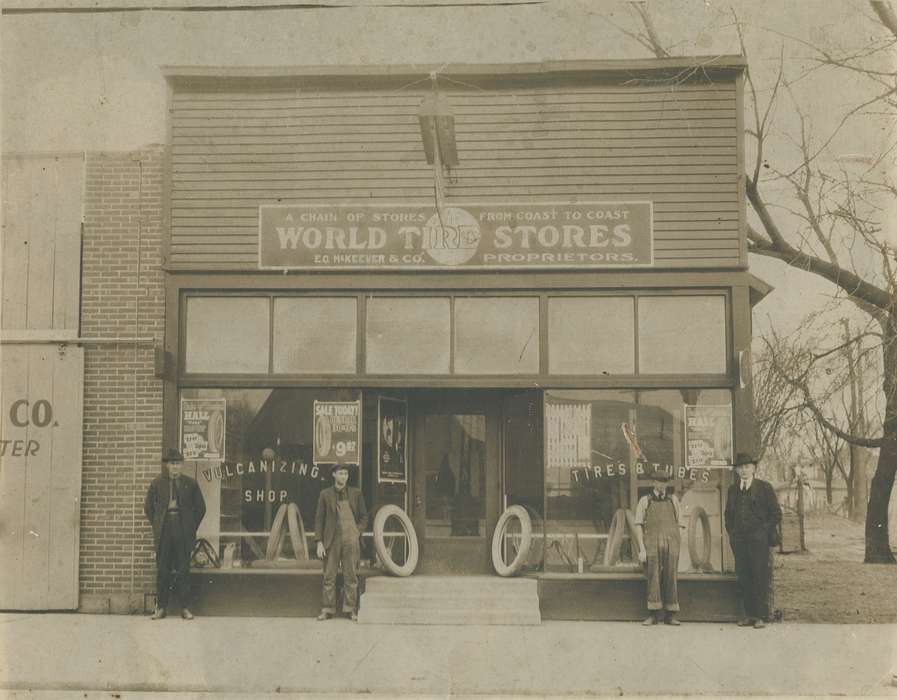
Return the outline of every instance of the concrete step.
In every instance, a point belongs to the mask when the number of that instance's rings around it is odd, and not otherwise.
[[[536,626],[541,624],[541,617],[537,605],[534,610],[531,606],[498,611],[494,610],[488,611],[403,608],[405,609],[364,607],[363,604],[358,613],[358,623],[363,624],[409,624],[432,625],[519,625]]]
[[[403,578],[381,576],[366,579],[365,590],[359,602],[359,622],[369,624],[432,624],[455,625],[471,624],[510,625],[541,625],[538,583],[535,579],[507,579],[495,576],[415,576]]]
[[[529,594],[538,595],[538,580],[531,578],[504,578],[497,576],[443,576],[433,575],[423,576],[415,575],[410,577],[374,576],[365,579],[365,591],[409,595],[439,595],[449,592],[459,595],[502,595]]]
[[[442,596],[426,595],[406,595],[379,593],[367,591],[363,594],[365,606],[384,608],[400,608],[429,609],[436,608],[450,610],[500,610],[521,608],[532,605],[538,608],[539,600],[536,594],[501,596],[460,596],[454,593]]]

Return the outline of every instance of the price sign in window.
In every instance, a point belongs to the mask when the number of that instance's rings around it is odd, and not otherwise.
[[[314,441],[313,464],[360,464],[361,427],[361,401],[348,402],[340,401],[314,401]]]

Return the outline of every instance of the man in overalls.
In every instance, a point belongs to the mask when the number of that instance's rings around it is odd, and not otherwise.
[[[338,465],[333,469],[334,486],[320,491],[315,520],[316,551],[318,558],[324,560],[322,607],[318,620],[327,620],[336,613],[336,578],[338,571],[342,567],[344,585],[343,612],[353,620],[357,620],[357,566],[360,555],[360,536],[366,526],[367,512],[361,490],[347,485],[349,473],[347,465]]]
[[[666,472],[655,470],[652,474],[652,491],[640,499],[637,505],[635,519],[639,560],[644,565],[647,582],[647,599],[648,617],[643,621],[643,625],[655,625],[662,621],[670,625],[680,625],[677,614],[680,609],[678,597],[677,576],[681,536],[680,507],[676,494],[667,494],[666,490],[669,477]]]

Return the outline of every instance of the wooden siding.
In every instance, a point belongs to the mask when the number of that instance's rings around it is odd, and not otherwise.
[[[2,330],[7,331],[78,330],[80,286],[80,257],[84,160],[82,156],[19,157],[4,155],[2,177],[3,218],[2,223]]]
[[[540,202],[575,200],[653,200],[656,268],[742,267],[745,263],[740,235],[737,93],[734,79],[727,82],[662,86],[601,85],[578,87],[493,90],[453,89],[446,92],[455,112],[456,136],[460,165],[452,170],[446,189],[447,201]],[[225,92],[173,92],[170,117],[171,158],[169,266],[174,269],[256,269],[257,263],[258,205],[267,203],[372,201],[432,202],[433,174],[424,157],[416,112],[425,92],[364,90],[292,91]]]

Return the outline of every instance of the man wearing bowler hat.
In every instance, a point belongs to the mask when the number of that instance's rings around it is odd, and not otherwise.
[[[357,618],[357,564],[360,557],[360,537],[365,528],[367,520],[367,511],[361,490],[347,485],[349,476],[348,465],[340,464],[333,468],[334,485],[322,490],[319,496],[315,519],[315,532],[317,557],[324,560],[322,608],[318,620],[328,620],[336,613],[336,578],[338,571],[342,567],[344,585],[343,610],[354,622]]]
[[[145,514],[153,529],[157,569],[157,604],[152,617],[153,621],[164,617],[172,588],[184,619],[193,619],[193,615],[189,609],[189,567],[197,529],[205,514],[206,508],[203,496],[196,481],[181,473],[184,459],[180,452],[169,448],[162,460],[162,473],[149,484],[144,506]]]
[[[735,558],[736,572],[743,600],[745,617],[737,623],[742,626],[764,627],[769,618],[768,600],[770,548],[777,542],[777,527],[781,519],[781,510],[772,485],[755,477],[756,459],[751,453],[738,453],[733,464],[738,477],[729,488],[725,512],[725,524]]]
[[[649,616],[643,621],[643,625],[655,625],[661,622],[676,626],[680,624],[677,615],[680,609],[678,597],[678,567],[681,537],[680,505],[675,494],[667,494],[667,486],[670,476],[664,471],[657,469],[651,474],[652,490],[638,501],[635,516],[635,534],[637,542],[639,560],[644,565],[647,582],[647,604]]]

